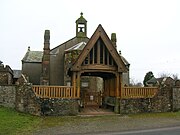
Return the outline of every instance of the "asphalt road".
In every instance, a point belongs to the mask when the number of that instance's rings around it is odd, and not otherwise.
[[[98,133],[93,133],[95,135],[180,135],[180,126],[176,126],[178,127],[174,127],[158,128],[154,129],[140,130],[127,131],[121,132],[114,132]],[[86,134],[86,135],[90,135],[90,134]],[[91,135],[93,134],[91,132],[91,134]]]

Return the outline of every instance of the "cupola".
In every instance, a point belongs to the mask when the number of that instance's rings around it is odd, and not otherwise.
[[[87,37],[87,22],[85,18],[84,19],[83,14],[81,11],[80,16],[81,14],[80,19],[79,17],[76,21],[76,37],[82,38],[83,37]]]

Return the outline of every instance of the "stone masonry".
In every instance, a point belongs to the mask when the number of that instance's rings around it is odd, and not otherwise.
[[[0,106],[8,107],[13,108],[15,107],[15,103],[16,97],[15,99],[16,91],[16,86],[12,85],[2,85],[4,86],[0,86]]]
[[[164,88],[160,88],[156,96],[151,99],[152,98],[148,98],[132,99],[120,99],[120,113],[125,114],[139,113],[156,112],[167,112],[172,111],[172,87],[162,87]]]

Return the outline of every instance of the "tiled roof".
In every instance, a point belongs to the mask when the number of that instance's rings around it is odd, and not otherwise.
[[[29,49],[22,60],[24,62],[42,62],[43,52],[41,51],[29,51]]]

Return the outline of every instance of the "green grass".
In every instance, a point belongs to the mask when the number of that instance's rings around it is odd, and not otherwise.
[[[28,134],[32,134],[32,132],[36,130],[41,129],[58,126],[63,126],[67,124],[68,125],[74,124],[78,125],[83,122],[89,122],[98,121],[117,120],[117,117],[123,117],[122,115],[104,116],[83,117],[77,116],[65,116],[63,117],[59,116],[43,117],[33,116],[28,114],[20,113],[17,112],[12,109],[4,108],[5,107],[0,107],[0,135],[10,135],[23,134],[21,135]],[[128,117],[133,119],[140,118],[176,118],[180,119],[180,112],[174,112],[176,113],[170,112],[166,112],[168,113],[149,113],[137,114],[127,115]]]
[[[27,114],[19,113],[11,109],[6,108],[2,107],[0,107],[0,134],[4,135],[11,134],[24,134],[25,132],[28,133],[37,127],[38,123],[42,120],[41,119],[40,117],[32,116]]]

